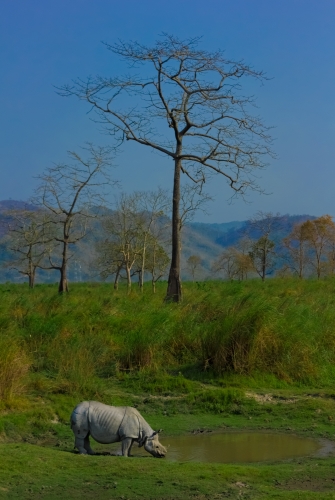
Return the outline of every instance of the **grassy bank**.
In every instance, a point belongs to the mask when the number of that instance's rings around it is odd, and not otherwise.
[[[297,498],[297,490],[303,491],[298,498],[335,498],[330,480],[334,475],[332,458],[295,460],[289,463],[231,466],[215,464],[176,464],[148,459],[132,459],[126,462],[118,457],[81,457],[73,453],[73,441],[68,422],[72,407],[81,399],[98,399],[108,404],[136,406],[153,427],[163,427],[165,436],[191,432],[199,429],[265,429],[333,439],[335,418],[334,362],[335,356],[335,281],[316,281],[270,280],[239,283],[185,283],[183,304],[164,304],[165,283],[159,285],[157,295],[152,295],[149,287],[142,295],[135,288],[129,296],[123,288],[116,293],[109,284],[73,285],[68,295],[58,296],[55,285],[41,285],[32,290],[23,285],[0,285],[0,469],[0,498],[55,498],[61,494],[68,498],[90,498],[94,491],[97,498],[209,498]]]

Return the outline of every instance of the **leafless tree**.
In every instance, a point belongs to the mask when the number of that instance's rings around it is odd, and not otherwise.
[[[98,241],[95,246],[96,254],[91,264],[97,271],[101,278],[104,280],[111,276],[114,276],[114,289],[117,290],[122,270],[125,264],[123,255],[120,251],[120,247],[116,241],[111,241],[107,238],[102,241]]]
[[[253,262],[256,271],[264,282],[266,275],[273,271],[275,248],[275,242],[271,239],[276,231],[280,230],[282,226],[283,217],[278,213],[258,211],[254,217],[249,220],[245,231],[248,236],[252,236],[256,239],[253,244],[249,254]]]
[[[139,275],[139,287],[143,290],[144,275],[146,268],[147,252],[149,248],[151,253],[158,251],[158,244],[166,223],[166,216],[167,194],[162,188],[155,191],[145,192],[138,191],[131,194],[122,193],[116,201],[114,211],[103,217],[102,226],[105,236],[103,243],[97,242],[98,261],[101,276],[106,277],[115,274],[115,289],[123,269],[126,274],[128,292],[131,287],[133,273]]]
[[[166,219],[168,203],[168,196],[166,190],[159,188],[156,191],[142,192],[135,193],[138,200],[138,212],[140,216],[139,221],[141,223],[139,229],[142,239],[142,249],[140,259],[140,263],[139,284],[142,292],[143,291],[144,275],[146,266],[147,248],[151,243],[151,259],[152,263],[151,268],[154,269],[153,265],[156,260],[156,268],[158,262],[156,253],[159,252],[161,256],[161,262],[165,261],[163,248],[159,251],[159,240],[161,240],[166,224]]]
[[[159,279],[166,275],[167,269],[170,259],[167,253],[164,248],[160,243],[158,237],[150,237],[148,246],[147,248],[145,264],[145,269],[151,276],[152,290],[154,294],[156,291],[156,284]]]
[[[59,164],[49,168],[39,177],[41,183],[36,192],[34,202],[39,204],[50,213],[56,234],[54,238],[58,245],[55,251],[49,254],[49,263],[43,269],[54,269],[60,271],[60,279],[58,291],[62,293],[68,291],[68,279],[67,274],[68,262],[71,256],[69,248],[84,238],[87,233],[90,219],[96,218],[97,211],[104,201],[104,185],[110,185],[110,179],[106,172],[111,162],[111,152],[109,148],[97,148],[89,144],[86,148],[86,159],[74,152],[69,152],[69,156],[73,163]]]
[[[195,279],[196,272],[199,267],[201,264],[201,258],[197,255],[191,255],[187,260],[187,266],[189,270],[192,277],[193,282]]]
[[[283,239],[283,247],[285,251],[284,259],[287,255],[287,262],[282,270],[282,274],[290,270],[302,280],[309,263],[309,251],[308,232],[305,223],[299,223],[294,225],[290,234]]]
[[[246,246],[247,240],[243,240],[242,245],[234,247],[226,247],[214,262],[212,266],[212,272],[216,274],[222,272],[224,277],[227,279],[232,280],[236,279],[241,281],[247,278],[249,273],[254,270],[254,266],[248,251],[245,250],[250,248]]]
[[[266,276],[272,272],[274,263],[275,247],[275,243],[267,236],[262,236],[256,241],[255,241],[249,254],[253,264],[254,268],[262,280],[263,281],[265,280]]]
[[[331,250],[332,244],[335,238],[335,225],[330,215],[325,215],[313,220],[308,220],[302,224],[302,228],[309,246],[310,252],[310,262],[312,266],[315,269],[318,280],[321,276],[322,272],[325,267],[327,256],[331,258]]]
[[[43,262],[52,249],[53,236],[50,217],[45,211],[37,210],[21,210],[15,209],[6,212],[7,226],[8,232],[6,238],[6,244],[13,254],[13,258],[6,263],[6,266],[17,271],[21,274],[28,277],[29,288],[33,288],[35,284],[36,272],[39,267],[43,267]]]
[[[107,275],[108,273],[116,275],[115,288],[117,288],[117,283],[123,269],[125,270],[127,282],[128,291],[130,291],[132,282],[132,271],[136,262],[139,263],[142,247],[142,240],[139,228],[144,224],[141,215],[137,211],[137,196],[122,193],[117,200],[115,204],[115,210],[103,218],[102,227],[105,235],[105,239],[103,248],[104,252],[108,251],[111,253],[105,263],[109,266],[104,268],[103,272]],[[100,243],[98,243],[97,251],[100,253]]]
[[[182,296],[180,277],[180,196],[181,174],[186,174],[193,182],[202,185],[209,174],[221,174],[235,193],[243,195],[248,188],[260,190],[254,172],[265,166],[270,150],[269,130],[263,124],[259,117],[250,113],[255,100],[242,92],[241,83],[243,79],[249,77],[263,81],[265,77],[263,72],[255,70],[243,62],[237,62],[226,59],[221,51],[209,52],[198,49],[199,37],[183,41],[165,33],[152,48],[135,42],[106,45],[109,50],[129,63],[132,73],[123,77],[98,77],[75,81],[58,89],[62,96],[75,96],[85,101],[97,111],[99,121],[104,123],[111,135],[121,141],[129,140],[148,147],[171,158],[174,164],[172,212],[172,255],[166,300],[180,301]],[[162,121],[166,128],[166,134],[162,135]]]

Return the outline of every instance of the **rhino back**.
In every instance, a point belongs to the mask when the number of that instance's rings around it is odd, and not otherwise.
[[[142,416],[135,408],[131,407],[126,407],[124,417],[120,426],[120,430],[119,432],[121,437],[131,437],[134,439],[139,440],[140,444],[144,439],[144,438],[152,435],[154,431]]]
[[[110,406],[94,401],[89,402],[88,418],[90,433],[96,441],[107,444],[120,441],[120,435],[119,430],[127,407],[118,407]]]

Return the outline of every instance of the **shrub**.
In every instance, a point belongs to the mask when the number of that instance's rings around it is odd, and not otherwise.
[[[206,389],[204,390],[195,392],[187,396],[187,400],[188,404],[200,409],[216,413],[221,413],[227,410],[230,406],[235,405],[239,405],[243,399],[243,392],[236,389]]]

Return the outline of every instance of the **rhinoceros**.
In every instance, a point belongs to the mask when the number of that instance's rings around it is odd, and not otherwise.
[[[122,445],[121,454],[124,456],[129,456],[133,442],[137,442],[139,447],[144,446],[145,450],[157,458],[165,457],[166,449],[159,441],[158,436],[159,431],[154,431],[141,415],[135,408],[126,406],[122,407],[110,406],[94,401],[83,401],[76,406],[71,415],[71,427],[75,437],[75,446],[81,454],[89,454],[93,456],[94,452],[90,446],[89,435],[99,443],[108,444],[121,441]]]

